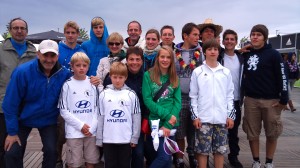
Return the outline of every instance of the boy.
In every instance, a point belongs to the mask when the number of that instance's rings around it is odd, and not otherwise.
[[[139,100],[135,92],[128,87],[125,83],[125,81],[128,77],[128,73],[126,65],[120,62],[115,62],[111,65],[110,72],[110,76],[112,84],[108,85],[100,94],[99,97],[100,115],[98,119],[97,135],[96,136],[97,138],[96,145],[103,146],[105,161],[105,168],[130,168],[131,154],[131,148],[136,146],[139,138],[141,126],[141,116],[140,109]]]
[[[215,167],[219,168],[223,167],[224,158],[224,154],[228,153],[227,133],[228,133],[227,129],[231,129],[234,125],[235,113],[233,106],[233,100],[234,96],[233,94],[234,88],[230,71],[217,62],[217,58],[219,54],[219,44],[216,39],[210,39],[203,44],[203,52],[206,57],[206,61],[194,70],[191,77],[190,90],[189,95],[191,99],[191,107],[193,123],[196,129],[196,134],[195,149],[197,156],[198,163],[200,168],[206,167],[207,163],[207,156],[210,152],[214,154],[214,159]]]
[[[67,152],[66,160],[69,167],[78,167],[82,166],[82,160],[84,159],[87,168],[93,168],[96,163],[98,163],[99,151],[96,145],[96,137],[97,119],[98,113],[97,100],[98,96],[96,87],[90,83],[90,79],[86,74],[89,68],[90,61],[88,57],[85,53],[81,52],[76,52],[72,57],[70,62],[74,75],[64,83],[61,93],[59,102],[58,107],[60,108],[60,112],[65,121],[65,125]]]

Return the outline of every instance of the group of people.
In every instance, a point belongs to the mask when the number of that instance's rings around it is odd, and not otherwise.
[[[174,45],[174,27],[167,25],[163,26],[160,31],[153,29],[148,30],[143,39],[141,23],[132,20],[127,27],[128,37],[124,39],[118,32],[109,33],[104,20],[100,17],[96,17],[91,20],[90,40],[80,45],[76,42],[79,35],[79,27],[75,21],[68,21],[64,27],[65,39],[57,43],[51,40],[45,40],[41,42],[36,53],[33,44],[25,39],[28,32],[28,26],[25,20],[18,18],[12,19],[9,24],[10,37],[0,44],[0,129],[0,160],[0,167],[23,167],[23,158],[26,147],[26,142],[32,128],[38,128],[43,145],[44,158],[41,166],[47,168],[53,168],[62,163],[62,146],[66,142],[66,162],[68,167],[81,167],[84,163],[87,168],[95,167],[103,153],[105,168],[127,167],[142,168],[146,158],[146,163],[150,168],[159,167],[164,168],[172,166],[172,157],[166,148],[179,147],[176,151],[172,150],[174,163],[177,168],[184,168],[183,155],[180,151],[187,151],[190,167],[208,167],[208,155],[213,153],[215,168],[223,167],[224,155],[228,155],[228,160],[233,167],[244,167],[238,159],[239,149],[238,128],[242,120],[241,108],[244,104],[243,128],[248,138],[253,160],[252,167],[257,168],[261,166],[259,154],[259,139],[262,126],[265,130],[266,140],[266,159],[264,167],[273,168],[273,157],[276,150],[277,140],[282,132],[281,113],[288,102],[288,79],[284,70],[284,64],[280,54],[267,43],[268,35],[267,26],[260,24],[253,26],[250,32],[251,45],[241,50],[235,50],[238,40],[237,32],[230,29],[224,30],[222,41],[217,40],[224,28],[220,25],[214,24],[211,19],[206,19],[203,24],[188,23],[183,26],[181,35],[183,42]],[[150,128],[159,130],[158,143]],[[220,47],[220,41],[224,45],[225,49]],[[177,142],[173,146],[168,143]],[[176,128],[176,134],[171,133]]]

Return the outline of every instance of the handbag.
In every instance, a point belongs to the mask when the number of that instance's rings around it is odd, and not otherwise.
[[[142,133],[150,135],[151,133],[150,124],[149,126],[149,121],[148,116],[147,118],[143,118],[142,120],[141,127],[141,131]],[[153,98],[153,101],[156,102],[157,102],[157,101],[161,96],[166,89],[170,84],[170,80],[168,79],[163,85],[160,89],[155,95]],[[149,115],[150,112],[148,108],[146,108],[146,113]]]

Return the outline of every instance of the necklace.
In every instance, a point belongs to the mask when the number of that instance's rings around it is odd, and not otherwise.
[[[198,48],[195,50],[194,51],[193,57],[192,57],[189,65],[186,64],[182,57],[181,51],[178,49],[175,50],[175,54],[177,59],[178,60],[180,65],[182,69],[185,69],[189,67],[191,70],[195,69],[196,65],[196,63],[197,63],[200,56],[200,50],[202,49]]]

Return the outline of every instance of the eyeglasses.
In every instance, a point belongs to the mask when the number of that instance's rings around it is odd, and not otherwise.
[[[12,27],[12,29],[16,31],[20,30],[23,31],[27,30],[27,28],[25,27]]]
[[[118,46],[122,43],[117,42],[113,43],[115,42],[109,42],[108,45],[112,46],[116,45],[114,46]]]

